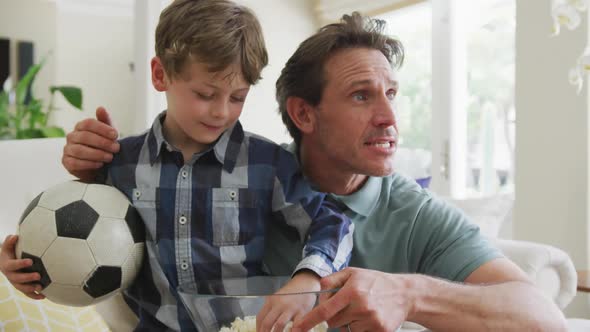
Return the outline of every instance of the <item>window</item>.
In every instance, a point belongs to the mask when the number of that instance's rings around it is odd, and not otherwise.
[[[466,182],[468,195],[484,195],[513,191],[514,176],[515,110],[514,106],[515,48],[515,0],[479,0],[481,4],[475,8],[478,15],[473,15],[467,33],[468,102],[467,117],[467,168],[469,177]]]
[[[400,134],[400,147],[412,149],[422,149],[430,151],[431,147],[431,78],[432,74],[431,65],[431,8],[427,3],[423,3],[391,12],[378,17],[387,21],[388,33],[394,36],[402,42],[406,53],[403,66],[399,69],[398,78],[400,85],[397,106],[397,115]]]
[[[399,71],[400,90],[397,115],[400,132],[400,150],[408,149],[428,152],[431,157],[431,171],[434,190],[444,195],[459,196],[481,196],[513,191],[514,159],[514,72],[515,0],[474,0],[470,1],[432,0],[392,11],[379,16],[388,22],[389,32],[404,44],[406,55],[403,67]]]
[[[394,36],[402,42],[406,54],[403,65],[399,70],[397,79],[401,83],[395,107],[399,134],[399,143],[396,155],[396,171],[400,172],[417,179],[424,179],[431,176],[431,132],[432,127],[431,104],[432,99],[431,88],[431,78],[432,74],[431,65],[431,7],[426,2],[387,13],[379,17],[387,22],[388,33]]]

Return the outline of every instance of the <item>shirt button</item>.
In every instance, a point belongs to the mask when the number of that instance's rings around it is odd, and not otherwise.
[[[141,196],[141,192],[140,191],[136,189],[137,190],[134,190],[133,194],[135,198],[139,198]]]
[[[181,174],[183,178],[186,178],[188,176],[188,172],[186,171],[182,171]]]
[[[185,262],[184,261],[181,265],[181,269],[183,270],[187,270],[188,268],[188,264]]]
[[[229,196],[231,200],[234,200],[236,197],[237,193],[234,191],[229,191]]]
[[[179,223],[183,225],[187,222],[187,218],[185,216],[181,216],[179,219]]]

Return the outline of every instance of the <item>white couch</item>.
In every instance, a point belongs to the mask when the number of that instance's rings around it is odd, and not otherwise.
[[[495,196],[458,200],[460,199],[442,198],[462,210],[472,222],[479,226],[481,233],[488,238],[510,259],[515,263],[558,305],[560,309],[564,309],[571,301],[576,294],[577,276],[575,268],[567,253],[555,247],[537,243],[506,239],[512,237],[512,214],[514,199],[512,195],[499,195]]]
[[[497,239],[496,244],[503,252],[506,256],[519,266],[535,283],[543,292],[555,302],[560,309],[564,309],[571,301],[576,294],[577,282],[577,276],[575,268],[569,256],[563,251],[552,246],[529,242]]]
[[[504,254],[522,268],[541,289],[548,296],[563,310],[575,295],[577,282],[575,269],[571,260],[567,254],[561,250],[551,246],[530,242],[506,240],[495,240],[496,245],[501,249]],[[96,309],[103,317],[108,326],[114,331],[129,331],[137,320],[124,302],[121,296],[116,296],[97,305]],[[406,324],[403,330],[412,331],[420,328],[412,324]],[[574,322],[578,324],[589,324],[585,322]],[[585,326],[590,329],[590,324]]]

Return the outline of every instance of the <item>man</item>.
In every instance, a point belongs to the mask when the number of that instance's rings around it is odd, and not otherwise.
[[[351,331],[393,331],[405,320],[412,321],[436,331],[455,330],[470,331],[501,330],[552,331],[565,330],[565,320],[557,307],[537,289],[517,266],[502,256],[481,237],[477,228],[467,222],[465,216],[407,179],[393,172],[393,157],[398,139],[393,103],[398,90],[398,83],[392,69],[403,62],[403,48],[399,42],[384,35],[384,22],[355,15],[344,16],[341,23],[329,25],[302,43],[287,63],[277,83],[277,97],[282,118],[295,141],[290,147],[299,157],[303,172],[319,190],[332,193],[333,200],[341,205],[355,224],[354,247],[349,268],[322,279],[322,287],[326,289],[342,287],[336,294],[322,296],[321,304],[294,325],[294,330],[303,331],[326,319],[330,326],[346,327]],[[94,120],[83,120],[69,136],[64,150],[63,165],[74,175],[86,180],[93,179],[94,170],[110,160],[112,153],[117,151],[114,128],[110,127],[104,109],[99,109],[96,116],[105,123]],[[286,241],[275,241],[267,261],[272,271],[288,270],[295,245]]]

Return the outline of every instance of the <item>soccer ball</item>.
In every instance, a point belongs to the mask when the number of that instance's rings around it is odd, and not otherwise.
[[[20,220],[18,229],[19,239],[16,248],[17,258],[29,258],[33,260],[33,266],[25,270],[29,272],[38,272],[41,276],[42,293],[53,302],[70,306],[85,306],[97,303],[128,287],[136,276],[141,266],[144,251],[145,231],[141,218],[126,196],[113,187],[97,184],[87,184],[76,181],[70,181],[55,186],[41,193],[29,204]]]

